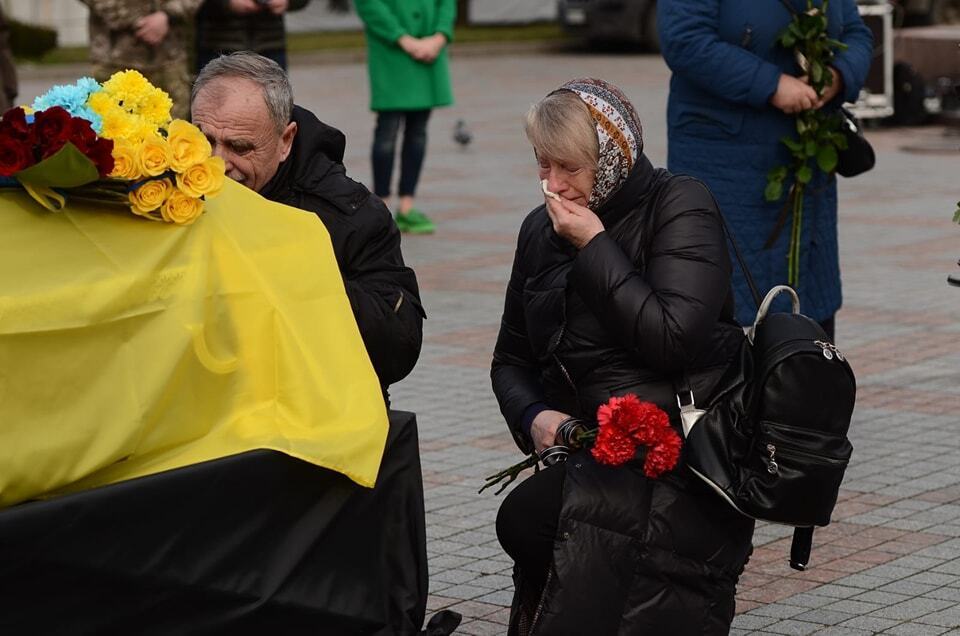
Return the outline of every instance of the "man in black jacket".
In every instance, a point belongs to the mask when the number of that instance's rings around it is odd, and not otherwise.
[[[254,53],[244,52],[219,57],[205,67],[194,84],[192,98],[193,120],[209,140],[214,154],[224,159],[228,176],[256,191],[268,199],[315,213],[326,226],[359,329],[385,395],[388,385],[405,377],[413,368],[421,349],[423,312],[414,271],[404,265],[400,247],[400,234],[386,206],[361,184],[347,177],[342,162],[346,139],[341,132],[319,121],[312,113],[293,104],[293,95],[286,73],[275,62]]]

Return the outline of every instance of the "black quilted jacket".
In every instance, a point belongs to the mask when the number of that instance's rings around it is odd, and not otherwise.
[[[631,392],[666,409],[677,425],[675,382],[683,370],[698,402],[705,403],[743,338],[742,330],[733,322],[730,263],[716,204],[701,182],[653,168],[644,156],[618,192],[598,212],[607,229],[578,252],[554,233],[544,207],[535,208],[522,225],[492,367],[493,388],[514,438],[524,452],[532,450],[532,440],[518,428],[521,415],[529,405],[540,401],[555,409],[589,419],[610,396]],[[753,524],[700,485],[682,466],[658,480],[648,480],[637,466],[613,468],[598,465],[584,452],[568,461],[554,568],[539,604],[535,634],[725,634],[733,617],[734,584],[749,554]]]
[[[310,112],[297,106],[292,115],[299,128],[290,155],[280,165],[276,174],[260,192],[265,198],[315,213],[326,226],[359,330],[375,370],[383,388],[402,379],[412,370],[419,356],[422,343],[422,310],[415,273],[403,262],[399,231],[385,205],[364,186],[348,177],[342,162],[346,139],[340,131],[321,122]]]

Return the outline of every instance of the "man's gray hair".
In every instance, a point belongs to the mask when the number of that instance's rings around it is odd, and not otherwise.
[[[287,73],[275,61],[250,51],[241,51],[218,57],[209,62],[201,71],[193,84],[191,96],[191,104],[195,101],[199,93],[208,84],[214,80],[232,78],[241,78],[249,80],[260,86],[270,115],[280,135],[291,121],[294,102],[293,92]]]

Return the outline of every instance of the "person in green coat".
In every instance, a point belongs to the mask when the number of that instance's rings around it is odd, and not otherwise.
[[[404,131],[401,152],[401,164],[395,220],[401,231],[415,233],[431,233],[436,227],[425,215],[414,207],[414,197],[426,150],[428,120],[433,108],[453,104],[453,98],[448,66],[447,47],[453,36],[453,26],[456,19],[456,0],[355,0],[355,7],[364,24],[367,43],[371,102],[370,107],[377,115],[372,152],[374,192],[389,205],[396,141],[402,123]]]

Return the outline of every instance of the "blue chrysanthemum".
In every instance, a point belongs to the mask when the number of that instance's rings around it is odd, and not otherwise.
[[[91,93],[99,91],[101,87],[96,81],[88,77],[79,79],[75,85],[58,85],[51,87],[46,94],[36,98],[32,104],[33,110],[40,111],[56,106],[60,106],[69,112],[72,116],[83,118],[90,122],[94,130],[98,135],[102,130],[102,121],[101,117],[88,108],[86,104]]]

